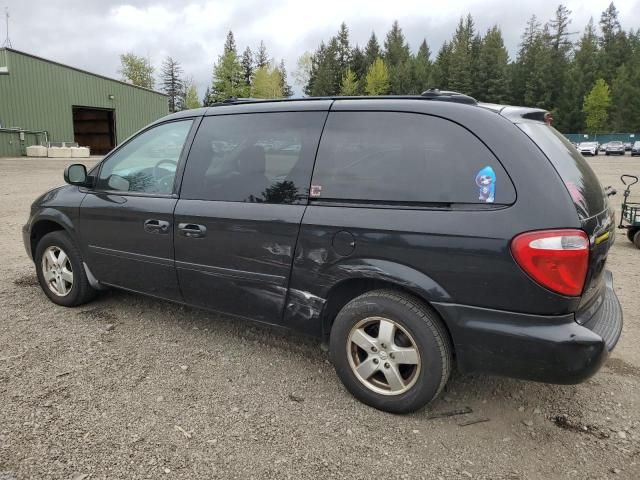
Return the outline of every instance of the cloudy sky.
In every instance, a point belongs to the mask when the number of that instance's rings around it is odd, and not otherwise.
[[[320,42],[335,33],[343,20],[348,24],[353,43],[365,44],[371,32],[375,31],[381,41],[393,21],[398,20],[412,48],[416,48],[425,37],[434,55],[444,40],[450,38],[461,15],[471,13],[479,30],[483,31],[495,24],[501,26],[509,52],[514,55],[527,19],[534,13],[544,22],[551,17],[560,0],[452,0],[435,2],[426,0],[324,0],[313,2],[286,0],[238,0],[216,1],[192,0],[0,0],[0,7],[8,6],[10,14],[10,36],[13,48],[111,77],[118,77],[119,54],[129,51],[148,57],[156,68],[168,54],[181,62],[187,75],[193,76],[201,95],[211,79],[212,66],[220,53],[228,30],[233,30],[240,52],[248,45],[254,50],[263,39],[270,54],[279,61],[283,57],[290,73],[295,69],[296,59],[306,50],[313,50]],[[565,0],[565,4],[573,11],[573,30],[580,33],[591,16],[597,21],[611,0]],[[620,12],[622,25],[626,29],[639,27],[640,0],[617,0],[615,4]],[[0,25],[0,42],[4,42],[5,28],[3,20]]]

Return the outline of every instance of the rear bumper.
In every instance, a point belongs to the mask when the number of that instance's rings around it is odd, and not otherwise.
[[[541,316],[449,304],[433,304],[445,320],[452,336],[458,367],[462,372],[481,372],[543,382],[565,384],[579,383],[596,373],[618,341],[622,328],[622,310],[609,280],[603,290],[602,300],[584,324],[579,324],[573,314],[558,316]]]

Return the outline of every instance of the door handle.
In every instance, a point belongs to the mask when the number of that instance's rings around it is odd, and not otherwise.
[[[169,227],[170,225],[168,221],[159,220],[155,219],[149,219],[144,222],[144,228],[145,232],[149,233],[162,234],[167,234],[169,231]]]
[[[201,238],[206,236],[206,228],[204,225],[188,223],[181,223],[177,226],[180,232],[183,236],[190,238]]]

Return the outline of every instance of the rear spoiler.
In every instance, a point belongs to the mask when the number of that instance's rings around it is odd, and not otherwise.
[[[523,121],[535,121],[544,123],[550,126],[553,121],[553,116],[549,111],[542,109],[516,106],[512,106],[484,103],[479,103],[478,106],[495,112],[501,115],[515,123],[520,123]]]

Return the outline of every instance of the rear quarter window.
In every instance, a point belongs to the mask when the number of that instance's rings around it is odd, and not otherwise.
[[[456,123],[437,117],[419,114],[394,112],[332,112],[327,121],[318,152],[312,183],[311,197],[330,200],[367,201],[396,203],[459,204],[512,204],[516,197],[514,187],[501,164],[486,146],[470,132]]]
[[[532,139],[547,157],[554,167],[563,181],[572,199],[580,218],[585,219],[598,214],[607,208],[607,201],[602,187],[596,175],[580,152],[559,132],[554,128],[542,123],[529,122],[516,125]]]

